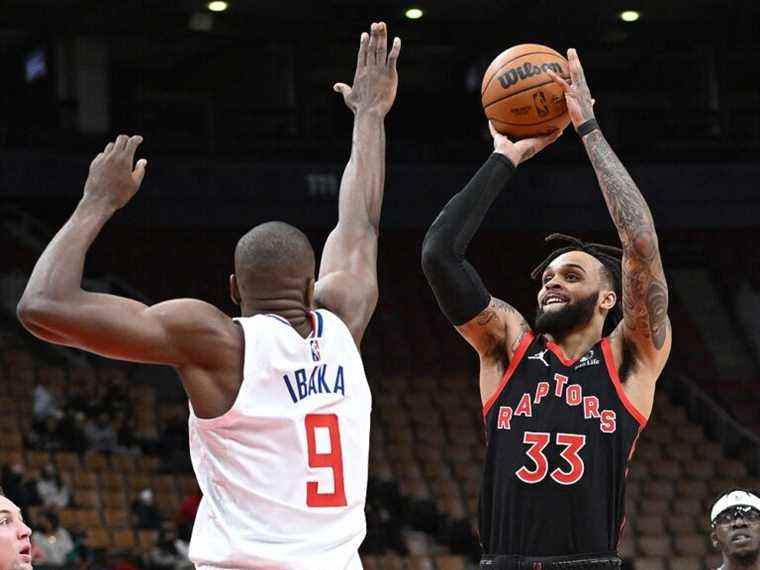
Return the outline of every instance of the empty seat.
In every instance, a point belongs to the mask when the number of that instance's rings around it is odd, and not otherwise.
[[[668,570],[664,559],[659,557],[640,557],[636,559],[635,566],[635,570]]]
[[[136,546],[135,536],[132,530],[125,529],[123,530],[117,530],[113,532],[113,547],[117,549],[130,550]]]
[[[637,535],[656,536],[662,535],[665,531],[665,526],[663,518],[660,514],[655,516],[639,516],[634,523]]]
[[[130,525],[129,515],[125,509],[105,509],[103,513],[104,515],[104,520],[109,529],[119,529],[128,528]]]
[[[697,526],[696,519],[693,515],[687,514],[673,514],[666,517],[666,526],[671,533],[678,534],[687,534],[697,531]]]
[[[693,533],[694,534],[675,536],[674,541],[674,548],[678,554],[686,556],[697,556],[702,557],[708,553],[708,547],[705,535]]]
[[[647,556],[660,557],[669,557],[671,553],[671,542],[669,536],[646,536],[638,538],[638,550],[643,554]]]
[[[639,502],[639,510],[642,516],[663,515],[669,512],[670,508],[668,500],[656,499],[644,499]]]
[[[669,562],[669,570],[697,570],[703,567],[702,564],[702,559],[697,557],[673,557]],[[715,567],[708,567],[711,569]]]

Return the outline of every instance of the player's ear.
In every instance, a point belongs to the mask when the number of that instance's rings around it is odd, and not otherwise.
[[[304,296],[305,304],[306,308],[315,308],[315,280],[312,276],[307,279],[307,285]]]
[[[717,539],[717,535],[715,531],[710,532],[710,539],[712,544],[714,548],[718,549],[719,548],[719,544]]]
[[[230,295],[232,302],[236,305],[241,305],[241,297],[238,286],[237,280],[235,274],[231,274],[229,279],[230,285]]]
[[[602,296],[600,306],[606,310],[611,310],[615,305],[617,301],[617,296],[615,292],[610,290],[606,291],[602,290]]]

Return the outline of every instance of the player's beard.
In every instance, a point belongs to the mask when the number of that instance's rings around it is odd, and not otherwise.
[[[592,320],[597,303],[598,295],[598,291],[575,302],[569,303],[557,310],[546,311],[543,306],[539,305],[536,315],[534,330],[541,333],[546,333],[556,337],[586,325]]]

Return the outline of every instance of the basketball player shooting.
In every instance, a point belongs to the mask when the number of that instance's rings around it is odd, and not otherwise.
[[[628,459],[652,409],[655,385],[670,352],[671,331],[667,314],[667,290],[652,216],[639,190],[603,136],[595,120],[592,99],[576,51],[568,51],[572,82],[552,74],[564,90],[570,116],[590,159],[622,244],[622,250],[555,234],[550,239],[563,239],[569,244],[555,251],[531,273],[540,283],[535,323],[532,329],[515,308],[489,294],[475,269],[465,258],[466,249],[494,200],[505,188],[518,166],[558,138],[559,134],[513,142],[492,129],[495,151],[464,189],[450,200],[428,231],[423,245],[422,266],[443,312],[480,356],[479,380],[487,438],[487,448],[480,503],[480,537],[484,553],[482,569],[619,568],[616,549],[624,517],[624,487]]]
[[[233,319],[201,300],[176,299],[148,307],[132,299],[83,291],[81,284],[86,252],[106,222],[137,193],[146,172],[146,160],[133,161],[142,137],[121,135],[93,160],[82,198],[71,218],[52,240],[37,263],[17,310],[21,321],[30,332],[41,339],[117,359],[174,366],[179,373],[190,402],[190,453],[203,496],[191,538],[190,557],[198,568],[320,570],[361,569],[358,548],[367,532],[364,511],[367,480],[371,398],[358,348],[378,299],[377,268],[378,231],[384,187],[385,149],[384,118],[395,100],[400,39],[396,38],[389,53],[385,23],[376,23],[361,37],[353,86],[339,83],[334,87],[354,114],[353,145],[340,187],[337,225],[327,239],[315,283],[315,253],[303,232],[281,221],[258,225],[239,240],[234,255],[235,272],[230,278],[231,297],[240,307],[241,318]]]

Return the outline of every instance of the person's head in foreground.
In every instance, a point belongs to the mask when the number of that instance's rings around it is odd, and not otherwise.
[[[760,496],[744,489],[735,489],[721,495],[714,503],[710,513],[712,545],[721,551],[723,559],[722,570],[760,568]]]
[[[2,489],[0,489],[0,570],[28,570],[32,568],[31,541],[30,542],[32,531],[24,522],[19,508],[9,499],[2,494]]]

